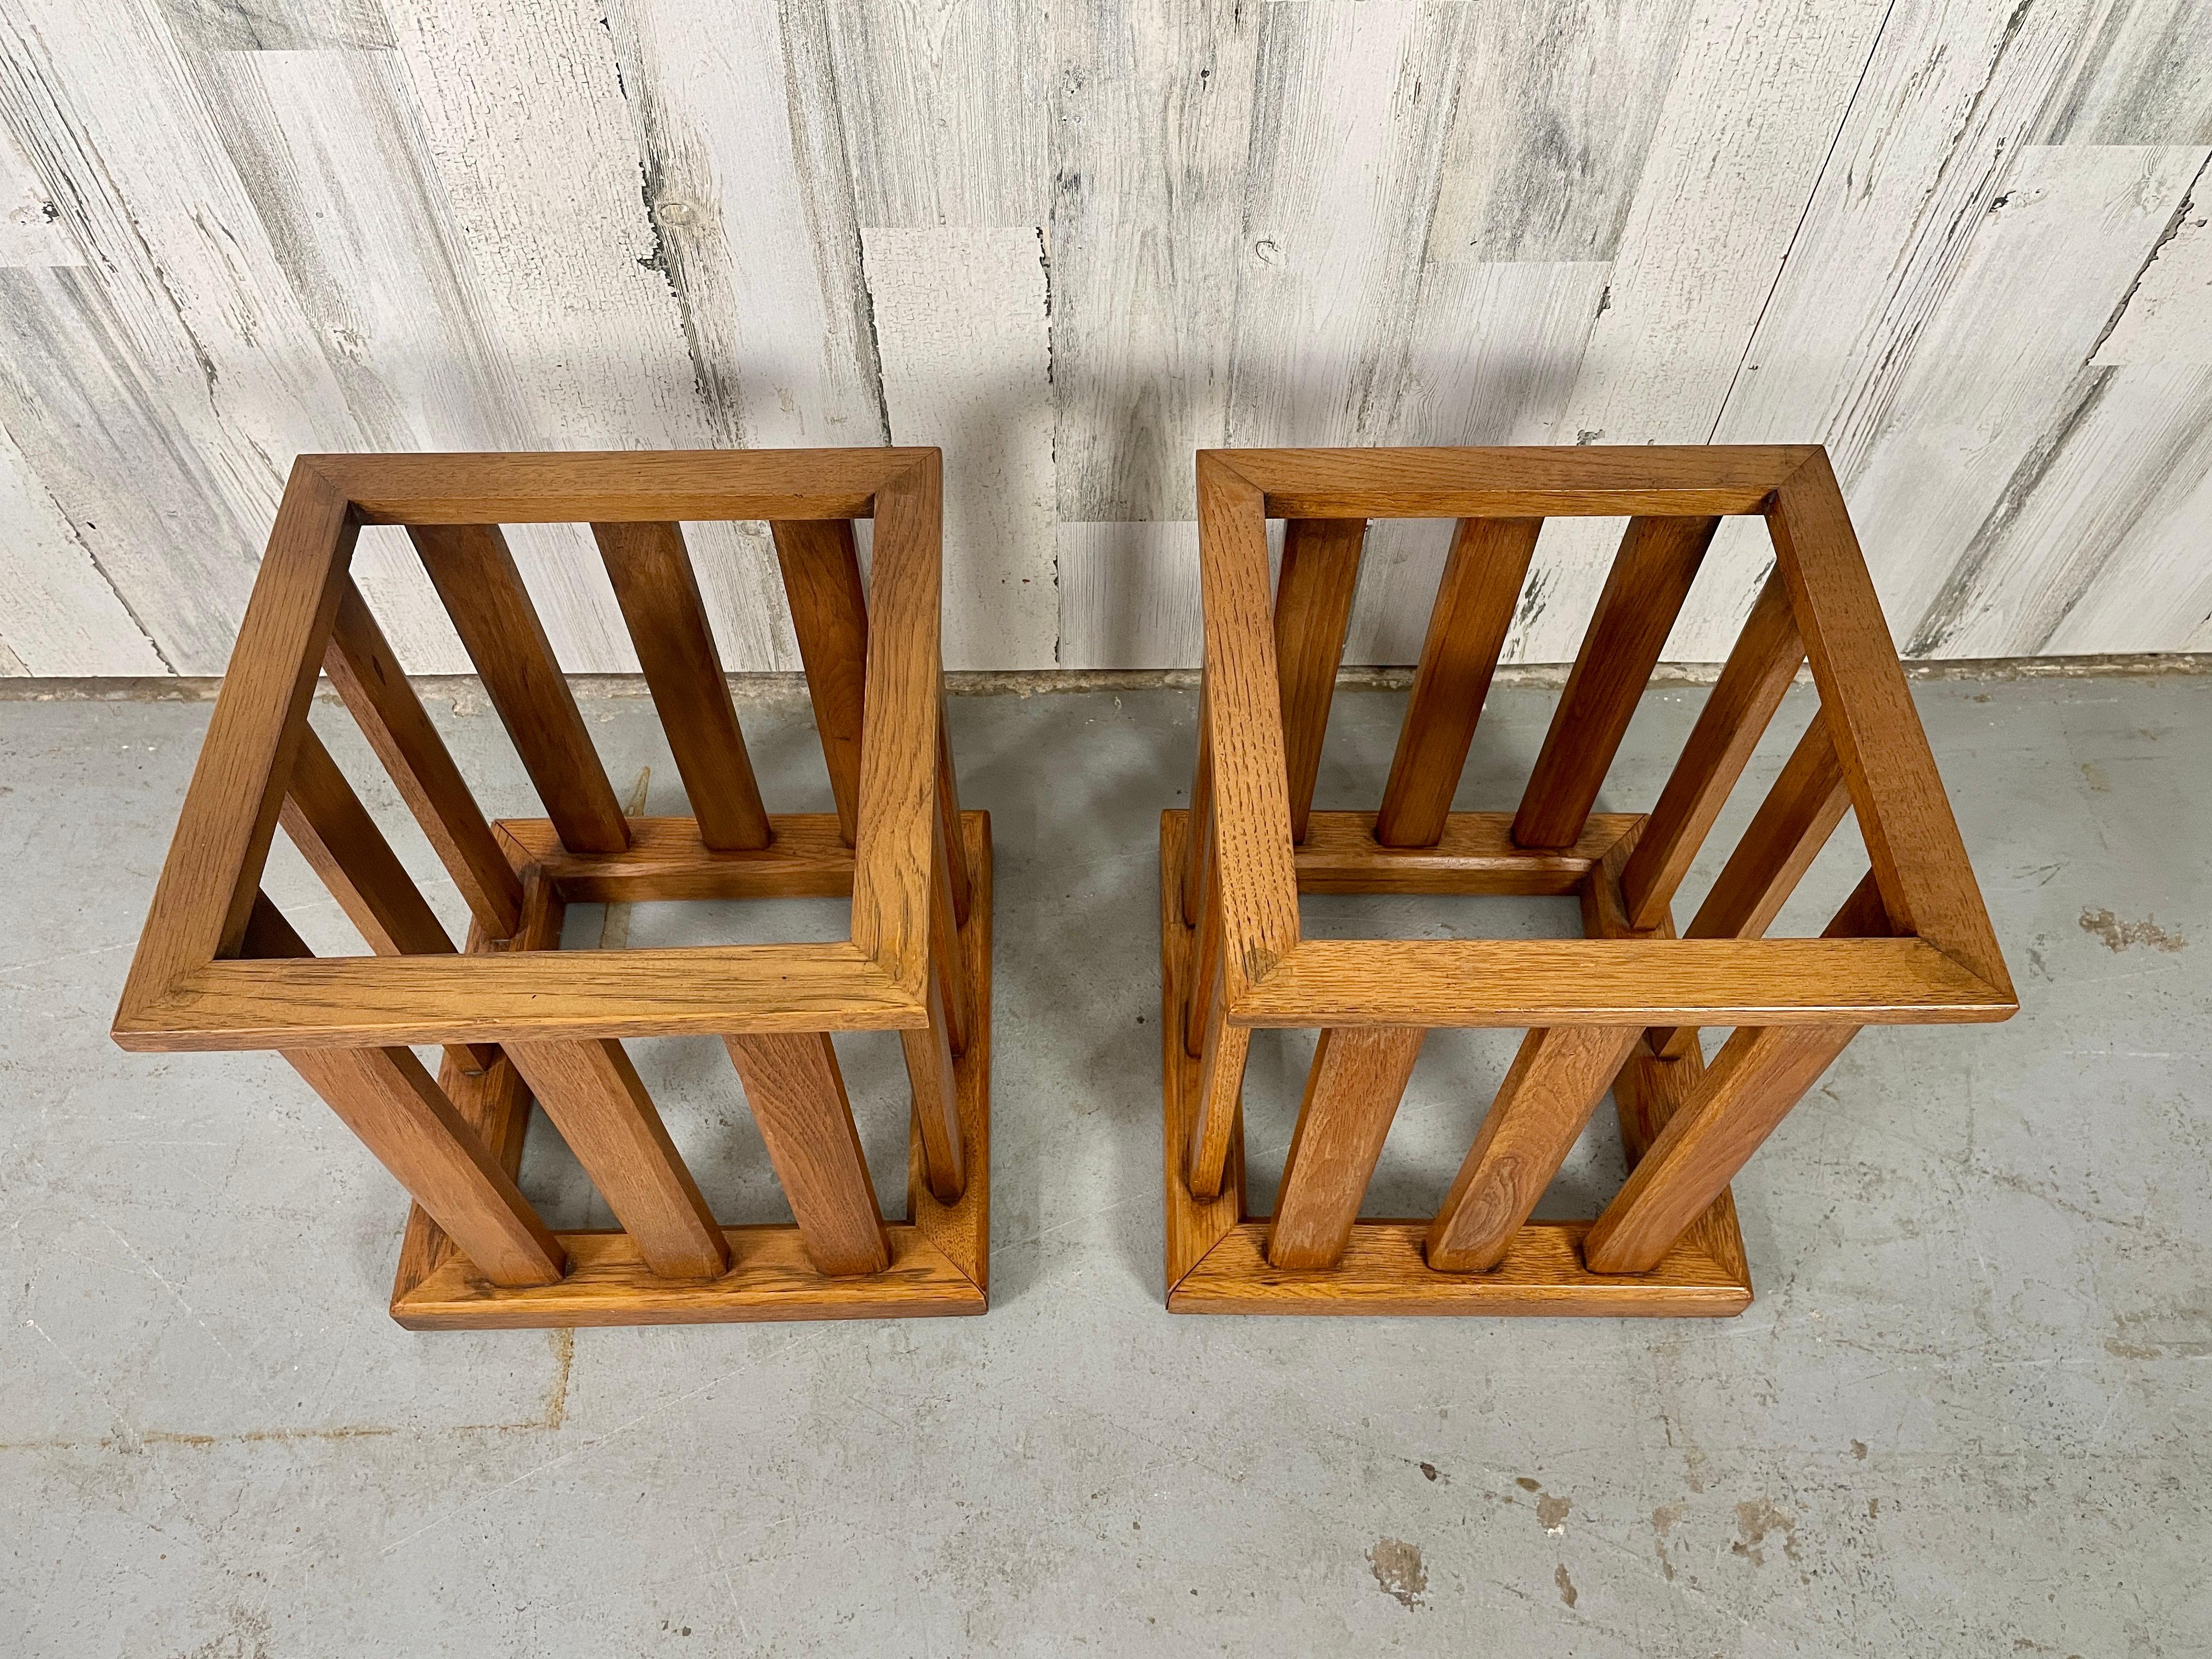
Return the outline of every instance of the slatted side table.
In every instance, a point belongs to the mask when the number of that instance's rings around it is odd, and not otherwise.
[[[2004,1020],[2018,1005],[1832,470],[1820,447],[1729,447],[1202,452],[1198,458],[1205,650],[1200,748],[1190,809],[1162,816],[1167,1305],[1191,1312],[1731,1315],[1753,1297],[1729,1182],[1863,1024]],[[1375,813],[1310,810],[1366,522],[1379,516],[1458,519],[1383,799]],[[1523,795],[1513,812],[1449,811],[1542,520],[1554,514],[1632,518]],[[1668,781],[1648,814],[1594,813],[1601,786],[1722,514],[1763,515],[1777,562]],[[1427,1029],[1526,1026],[1528,1033],[1437,1215],[1415,1220],[1359,1220],[1366,1187]],[[1300,893],[1579,894],[1583,940],[1322,941],[1300,936]],[[1245,1213],[1241,1083],[1254,1028],[1321,1030],[1272,1218]],[[1676,937],[1670,902],[1796,672],[1808,655],[1820,707],[1686,931]],[[1594,1222],[1532,1222],[1529,1215],[1609,1087],[1632,1174]],[[1763,936],[1846,809],[1855,811],[1872,867],[1819,939]],[[1266,520],[1287,520],[1279,579],[1271,604]],[[1735,1028],[1709,1066],[1697,1031]]]
[[[434,1328],[975,1314],[987,1305],[991,844],[987,815],[960,812],[942,717],[939,662],[940,459],[934,448],[851,451],[301,457],[292,473],[112,1029],[117,1042],[136,1051],[277,1049],[414,1195],[391,1310],[404,1326]],[[832,785],[835,814],[769,814],[762,803],[678,523],[720,519],[770,522]],[[691,817],[628,818],[621,810],[498,526],[590,522],[692,805]],[[487,822],[348,573],[361,525],[404,524],[544,805],[544,818]],[[622,1038],[682,1033],[723,1038],[795,1218],[795,1225],[725,1226],[714,1217],[622,1046]],[[848,942],[599,951],[559,950],[566,903],[787,896],[850,896]],[[458,951],[306,719],[319,669],[326,672],[465,898],[474,920]],[[829,1034],[897,1030],[912,1091],[908,1219],[886,1224],[872,1185]],[[611,1231],[551,1232],[514,1185],[532,1103],[543,1108],[622,1225]],[[280,820],[377,954],[315,959],[258,884]],[[864,592],[851,522],[873,517],[872,570]],[[434,1081],[407,1045],[444,1046]]]

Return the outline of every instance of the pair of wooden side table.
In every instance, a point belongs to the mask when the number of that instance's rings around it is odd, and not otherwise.
[[[127,1049],[278,1050],[413,1194],[391,1311],[415,1329],[981,1313],[988,1288],[991,839],[987,814],[961,811],[941,703],[939,453],[932,448],[798,452],[302,457],[287,489],[113,1027]],[[1200,747],[1190,808],[1162,817],[1167,1302],[1186,1311],[1730,1315],[1752,1297],[1729,1181],[1862,1024],[2003,1019],[2014,994],[1832,473],[1818,447],[1202,452],[1198,459],[1206,653]],[[693,808],[689,818],[624,816],[497,526],[524,522],[590,523]],[[764,810],[678,525],[718,519],[771,525],[836,811],[779,815]],[[1314,785],[1367,521],[1392,516],[1458,520],[1380,811],[1313,811]],[[1456,814],[1449,808],[1543,519],[1626,515],[1630,525],[1518,810]],[[487,821],[348,573],[362,525],[404,524],[544,806],[544,818]],[[1660,799],[1649,814],[1594,813],[1602,781],[1722,514],[1764,515],[1777,563]],[[1362,1197],[1426,1030],[1526,1026],[1528,1033],[1436,1218],[1361,1221]],[[713,1215],[621,1044],[629,1036],[720,1036],[794,1215],[790,1226],[725,1225]],[[1353,942],[1301,938],[1301,892],[1579,895],[1584,940]],[[846,942],[562,951],[568,903],[848,896]],[[327,673],[468,904],[472,926],[458,951],[306,718],[319,673]],[[1241,1086],[1252,1030],[1271,1026],[1321,1031],[1273,1218],[1244,1213]],[[912,1097],[906,1219],[887,1223],[870,1179],[830,1034],[897,1030]],[[1687,930],[1676,938],[1669,902],[1790,684],[1808,657],[1821,706]],[[532,1103],[544,1109],[621,1224],[612,1231],[552,1232],[515,1185]],[[1529,1213],[1609,1088],[1632,1172],[1594,1223],[1531,1223]],[[317,959],[260,889],[280,822],[377,954]],[[1761,937],[1847,807],[1856,812],[1872,869],[1818,940]],[[1267,520],[1286,520],[1279,579],[1270,591]],[[874,520],[865,583],[852,524]],[[1709,1066],[1698,1031],[1735,1028]],[[443,1048],[434,1079],[413,1046]]]

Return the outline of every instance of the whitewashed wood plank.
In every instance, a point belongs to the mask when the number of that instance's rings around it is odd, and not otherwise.
[[[1059,513],[1065,521],[1184,520],[1195,514],[1193,452],[1225,441],[1228,352],[1234,329],[1258,35],[1255,8],[1230,0],[1104,0],[1104,4],[1056,10],[1052,143],[1056,179],[1050,210]]]
[[[1594,325],[1568,416],[1577,433],[1604,443],[1707,441],[1874,44],[1887,0],[1703,0],[1694,14],[1616,254],[1607,307]]]
[[[2008,520],[2028,495],[2105,372],[2083,368],[2110,317],[2149,257],[2205,155],[2200,149],[2026,147],[1978,227],[1942,301],[1923,326],[1915,358],[1890,392],[1886,424],[1847,489],[1855,521],[1894,632],[1911,648],[1929,648],[1920,622],[1990,520]]]
[[[1,320],[9,350],[46,366],[17,379],[33,391],[3,417],[35,471],[131,606],[181,672],[219,671],[293,453],[362,445],[317,335],[300,309],[216,133],[213,115],[161,11],[149,0],[120,0],[93,9],[66,0],[20,0],[0,16],[0,118],[96,281],[37,286]],[[127,522],[138,529],[127,549],[106,544]]]
[[[2125,302],[2115,323],[2091,361],[2099,365],[2166,363],[2212,364],[2212,177],[2201,169],[2185,201]]]
[[[89,552],[4,431],[0,431],[0,648],[14,665],[7,672],[45,676],[161,676],[171,671],[95,566]]]
[[[2096,388],[2015,507],[1988,520],[1929,609],[1913,643],[1917,654],[1969,658],[2044,654],[2058,636],[2167,640],[2172,649],[2203,617],[2191,611],[2192,573],[2171,569],[2161,544],[2185,526],[2198,567],[2212,569],[2212,520],[2185,518],[2191,500],[2212,473],[2212,367],[2175,362],[2115,368],[2098,376]],[[2076,647],[2073,648],[2146,649],[2148,646]],[[2129,574],[2145,563],[2155,569]]]
[[[1261,9],[1251,179],[1228,404],[1229,441],[1234,445],[1335,445],[1382,442],[1397,408],[1397,386],[1410,341],[1419,281],[1437,193],[1450,76],[1438,67],[1457,62],[1463,8],[1427,8],[1409,0],[1379,0],[1361,6],[1275,5]]]
[[[393,45],[392,30],[380,0],[162,0],[179,37],[206,51],[283,51],[387,48]]]
[[[1060,666],[1103,670],[1196,668],[1203,658],[1198,557],[1198,527],[1195,521],[1062,522],[1057,526]]]
[[[7,129],[0,125],[0,266],[79,265],[86,263],[82,250],[76,246],[47,188]]]
[[[837,100],[845,126],[860,223],[866,227],[1045,225],[1049,216],[1052,24],[1044,0],[802,0],[825,15]]]
[[[1618,246],[1689,27],[1691,0],[1516,0],[1468,7],[1463,55],[1455,66],[1452,113],[1429,253],[1431,259],[1463,258],[1490,262],[1600,262],[1611,260]]]
[[[2212,27],[2201,0],[2102,0],[2081,34],[2073,67],[2063,95],[2056,99],[2038,136],[2045,143],[2164,145],[2212,143]]]
[[[928,229],[863,228],[863,246],[891,439],[895,444],[938,444],[945,452],[944,662],[951,669],[1034,669],[1054,665],[1058,631],[1049,306],[1042,235],[1034,227]]]

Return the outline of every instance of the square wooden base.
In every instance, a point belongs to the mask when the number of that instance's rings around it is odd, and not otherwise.
[[[1339,1265],[1310,1272],[1270,1267],[1264,1254],[1268,1218],[1245,1213],[1243,1118],[1237,1124],[1222,1194],[1210,1203],[1194,1199],[1184,1179],[1185,1156],[1200,1086],[1200,1061],[1187,1052],[1182,1032],[1194,931],[1182,921],[1180,895],[1189,814],[1173,809],[1161,815],[1162,1015],[1167,1308],[1188,1313],[1729,1316],[1748,1307],[1753,1295],[1732,1200],[1725,1193],[1651,1273],[1601,1276],[1583,1267],[1580,1243],[1591,1222],[1532,1221],[1521,1227],[1501,1264],[1486,1273],[1447,1273],[1430,1270],[1421,1253],[1427,1220],[1361,1220]],[[1662,1091],[1693,1082],[1703,1064],[1664,1066],[1640,1048],[1614,1086],[1622,1134],[1632,1164],[1677,1103]],[[1545,854],[1530,854],[1529,891],[1559,891]],[[1487,890],[1511,890],[1492,870]]]
[[[560,1282],[540,1287],[499,1287],[483,1279],[418,1206],[409,1217],[390,1310],[409,1329],[503,1328],[978,1315],[988,1308],[988,1269],[992,851],[988,814],[969,811],[961,819],[972,898],[960,935],[974,1017],[969,1045],[954,1066],[968,1176],[961,1200],[949,1206],[936,1200],[926,1182],[919,1128],[911,1130],[907,1220],[888,1226],[893,1262],[886,1273],[831,1278],[812,1269],[793,1224],[725,1227],[733,1265],[722,1277],[701,1282],[664,1279],[647,1270],[627,1236],[618,1231],[557,1233],[571,1266]],[[793,833],[759,853],[708,856],[696,872],[655,855],[647,883],[568,896],[721,896],[730,892],[849,891],[851,850],[823,848],[820,836]],[[532,1101],[504,1055],[483,1073],[463,1072],[450,1056],[440,1078],[450,1097],[512,1174],[518,1165]],[[688,820],[665,820],[669,842],[696,846]]]

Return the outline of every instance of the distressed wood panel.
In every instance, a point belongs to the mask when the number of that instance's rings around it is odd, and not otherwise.
[[[60,210],[21,149],[4,127],[0,127],[0,266],[81,265],[86,262],[61,219]]]
[[[2212,144],[2212,51],[2207,48],[2208,21],[2202,0],[2100,0],[2080,40],[2069,80],[2062,96],[2054,100],[2039,138],[2043,142],[2104,144]]]
[[[27,467],[20,452],[0,429],[0,645],[9,659],[0,672],[13,675],[76,676],[86,675],[158,676],[169,671],[155,647],[115,593],[72,526]]]
[[[1058,527],[1059,628],[1062,661],[1102,669],[1196,668],[1203,659],[1198,558],[1198,527],[1194,520],[1163,522],[1060,523]]]
[[[2125,300],[2123,307],[2091,361],[2097,365],[2176,363],[2212,364],[2212,163],[2207,163],[2192,183],[2189,195]]]
[[[947,470],[944,507],[944,663],[948,669],[1049,667],[1055,662],[1058,629],[1050,344],[1044,250],[1036,228],[864,229],[862,234],[891,440],[896,444],[936,444],[959,462]]]

